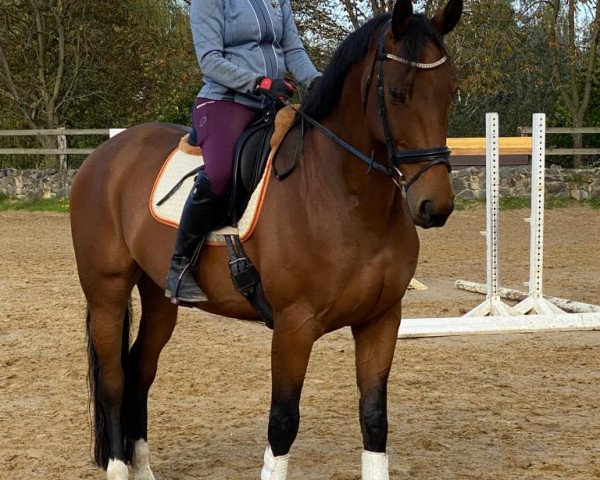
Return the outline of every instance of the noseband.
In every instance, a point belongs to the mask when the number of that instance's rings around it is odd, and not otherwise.
[[[376,88],[380,117],[383,125],[385,140],[388,156],[388,163],[394,177],[394,181],[402,188],[405,194],[411,185],[415,183],[426,171],[438,164],[444,164],[450,173],[451,166],[448,158],[451,152],[447,146],[424,149],[404,150],[398,150],[392,134],[386,104],[383,71],[383,62],[387,60],[395,61],[417,69],[428,70],[434,69],[444,64],[449,59],[446,55],[436,62],[430,63],[423,63],[415,62],[384,52],[384,45],[385,32],[381,34],[378,44],[378,48],[366,82],[363,100],[363,109],[366,113],[369,91],[375,69],[377,66],[377,79]],[[412,178],[406,180],[399,167],[403,164],[419,163],[427,162]]]

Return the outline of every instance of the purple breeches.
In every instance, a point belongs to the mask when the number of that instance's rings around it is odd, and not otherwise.
[[[233,161],[235,142],[242,133],[255,118],[260,111],[231,101],[221,100],[210,100],[203,98],[197,98],[193,107],[192,120],[197,136],[197,144],[202,147],[206,174],[209,179],[213,191],[217,196],[225,193],[230,184],[233,167]]]

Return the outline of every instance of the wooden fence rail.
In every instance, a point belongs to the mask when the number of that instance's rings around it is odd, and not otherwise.
[[[0,137],[45,136],[57,136],[59,148],[0,148],[0,155],[59,155],[59,168],[67,169],[67,155],[88,155],[93,152],[95,148],[67,148],[67,136],[85,135],[90,136],[114,136],[123,129],[73,129],[59,128],[57,129],[19,130],[0,130]],[[531,148],[531,138],[532,128],[523,126],[518,128],[519,135],[523,138],[511,137],[501,139],[501,154],[506,155],[528,155]],[[458,157],[481,156],[485,155],[485,138],[448,138],[448,145],[453,151],[453,156]],[[576,155],[600,155],[600,148],[551,148],[546,150],[546,155],[552,156],[563,155],[567,156]],[[600,134],[600,127],[583,127],[579,128],[565,127],[547,127],[546,134],[572,134],[576,133],[589,134]]]
[[[33,137],[42,136],[56,136],[57,140],[58,148],[0,148],[0,155],[59,155],[59,169],[67,169],[68,165],[67,161],[68,155],[88,155],[94,151],[94,148],[68,148],[67,136],[113,136],[123,129],[75,129],[59,128],[57,129],[8,130],[0,130],[0,137],[20,137],[29,136]]]
[[[0,136],[37,136],[78,135],[109,135],[111,129],[62,129],[49,129],[27,130],[0,130]]]
[[[577,127],[579,128],[571,127],[546,127],[546,134],[574,134],[578,133],[587,134],[600,134],[600,127]],[[524,136],[532,134],[532,127],[522,126],[518,128],[519,135]]]
[[[565,156],[586,155],[600,155],[600,148],[547,148],[545,152],[546,156],[557,156],[561,155]],[[546,134],[600,134],[600,127],[546,127]],[[521,136],[530,136],[532,133],[532,128],[527,126],[518,127],[518,131]]]
[[[33,148],[0,148],[0,154],[13,155],[66,155],[85,154],[89,154],[93,152],[95,148],[57,148],[53,149]]]

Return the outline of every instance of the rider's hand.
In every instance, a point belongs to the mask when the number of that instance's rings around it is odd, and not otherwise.
[[[255,93],[264,95],[272,100],[278,102],[285,103],[290,99],[294,92],[294,86],[289,82],[283,79],[274,79],[267,77],[259,77],[256,81],[256,85],[254,91]]]

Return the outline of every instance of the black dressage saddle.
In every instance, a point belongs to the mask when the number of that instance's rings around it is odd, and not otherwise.
[[[250,125],[237,140],[234,152],[234,162],[232,180],[229,195],[228,217],[231,224],[235,225],[242,215],[248,203],[251,196],[261,179],[265,170],[270,150],[270,143],[275,127],[274,122],[276,113],[268,111]]]

